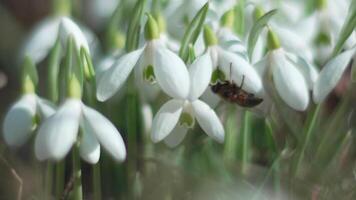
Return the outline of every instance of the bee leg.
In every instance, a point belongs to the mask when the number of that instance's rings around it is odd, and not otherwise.
[[[239,89],[242,89],[244,83],[245,77],[245,75],[243,75],[241,85],[240,84]]]

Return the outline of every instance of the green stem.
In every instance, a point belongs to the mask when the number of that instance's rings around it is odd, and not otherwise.
[[[242,143],[240,156],[241,158],[241,172],[242,174],[246,174],[247,172],[249,159],[250,151],[250,129],[251,113],[247,111],[244,114],[243,124],[242,131],[241,139]]]
[[[94,200],[101,200],[101,179],[100,166],[100,162],[92,166],[93,174],[93,192]]]
[[[225,126],[226,137],[225,141],[224,150],[224,159],[228,164],[232,164],[236,158],[237,149],[238,145],[238,127],[236,122],[237,122],[236,118],[237,116],[235,107],[231,106],[229,110]]]
[[[54,199],[60,200],[62,197],[63,192],[64,188],[65,170],[65,160],[64,160],[57,162],[55,167],[56,173],[56,177],[55,182],[56,180],[55,187],[55,194],[56,198]]]
[[[77,145],[76,144],[73,148],[72,153],[73,170],[74,178],[74,184],[72,194],[72,199],[75,200],[83,200],[82,186],[81,179],[81,167],[79,154],[79,150]]]
[[[300,169],[300,166],[303,160],[305,151],[310,142],[311,138],[312,138],[312,134],[315,128],[317,123],[316,123],[318,118],[321,106],[321,104],[318,104],[310,118],[309,120],[308,118],[308,122],[304,132],[304,141],[297,156],[295,163],[293,166],[294,168],[292,172],[294,177],[295,177]]]
[[[47,161],[46,165],[45,180],[46,178],[44,187],[45,189],[45,198],[50,198],[52,193],[53,179],[53,172],[54,166],[52,162],[51,161]]]

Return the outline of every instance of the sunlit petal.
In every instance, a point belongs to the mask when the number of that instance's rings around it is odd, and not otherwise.
[[[211,137],[221,143],[224,141],[224,129],[219,119],[214,110],[210,108],[207,104],[202,101],[198,100],[195,101],[191,103],[193,108],[194,114],[199,124],[204,131]]]
[[[111,68],[102,74],[97,86],[97,97],[99,101],[105,101],[114,95],[120,88],[127,79],[130,73],[136,64],[141,54],[142,54],[143,48],[140,49],[124,55],[118,60],[117,60]]]
[[[100,113],[93,109],[83,105],[84,122],[85,120],[87,127],[88,131],[90,129],[104,149],[117,161],[121,161],[125,160],[126,156],[126,150],[124,142],[119,132],[113,124],[104,116]]]
[[[158,142],[165,138],[174,128],[178,122],[183,109],[183,101],[174,99],[169,101],[163,105],[155,116],[153,120],[152,127],[151,139],[155,142]]]
[[[36,95],[25,95],[10,108],[8,112],[5,116],[3,127],[4,139],[7,144],[11,146],[19,146],[25,143],[29,137],[32,131],[34,123],[34,119],[36,112]]]
[[[63,159],[70,150],[73,145],[76,141],[78,133],[80,119],[81,113],[81,104],[80,100],[74,99],[67,99],[63,104],[58,111],[46,120],[40,127],[37,135],[35,141],[35,149],[36,157],[40,160],[49,159],[59,160]]]

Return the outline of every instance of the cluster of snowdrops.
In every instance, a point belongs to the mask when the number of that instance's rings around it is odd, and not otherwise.
[[[69,16],[59,16],[48,18],[35,28],[23,48],[21,58],[23,62],[21,79],[22,91],[21,96],[10,108],[3,121],[3,131],[5,142],[10,146],[20,146],[27,142],[30,137],[35,136],[35,155],[40,160],[61,160],[69,153],[74,145],[78,147],[81,158],[89,163],[94,164],[99,161],[101,148],[105,149],[116,161],[123,161],[126,157],[125,143],[116,127],[102,114],[82,101],[83,95],[91,91],[98,101],[106,101],[122,91],[122,86],[132,79],[141,100],[148,108],[148,112],[152,112],[149,105],[162,93],[168,97],[168,101],[164,103],[152,119],[147,115],[145,120],[154,143],[164,141],[170,148],[180,144],[188,132],[195,126],[200,126],[207,135],[220,143],[224,141],[224,130],[221,120],[214,110],[218,104],[226,100],[211,90],[211,86],[228,81],[229,85],[236,85],[239,90],[255,98],[263,99],[262,103],[251,109],[266,116],[275,103],[282,103],[297,111],[306,111],[309,105],[321,103],[335,87],[352,60],[356,55],[356,35],[354,30],[347,31],[351,10],[356,8],[349,0],[338,1],[334,0],[320,1],[316,10],[306,16],[304,1],[253,1],[244,4],[244,16],[238,19],[236,1],[225,1],[183,0],[170,3],[159,12],[141,11],[141,19],[136,23],[142,23],[138,31],[137,48],[121,49],[105,57],[101,57],[97,63],[92,61],[98,44],[94,42],[92,33]],[[47,57],[56,60],[59,67],[53,70],[55,78],[64,70],[62,84],[53,84],[62,89],[53,96],[61,95],[60,101],[47,100],[37,95],[38,77],[35,65],[41,62]],[[242,24],[242,18],[245,32],[241,34],[236,27],[236,19]],[[190,33],[197,35],[183,46],[178,40],[189,38]],[[352,66],[352,77],[356,77],[356,66]],[[186,26],[188,20],[188,31],[183,32]]]

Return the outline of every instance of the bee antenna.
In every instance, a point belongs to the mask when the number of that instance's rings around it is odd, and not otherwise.
[[[239,88],[242,89],[243,83],[244,85],[245,75],[243,75],[241,84]]]
[[[232,82],[232,75],[231,77],[232,71],[232,62],[230,63],[229,72],[229,80],[231,84]]]

